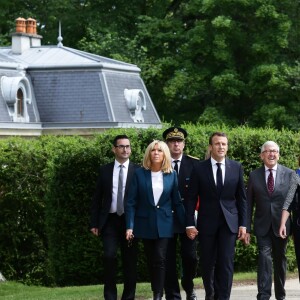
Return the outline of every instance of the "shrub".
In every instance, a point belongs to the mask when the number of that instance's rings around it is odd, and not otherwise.
[[[131,160],[140,163],[147,145],[154,139],[162,139],[162,133],[167,124],[161,129],[121,129],[109,130],[89,138],[74,136],[68,137],[46,136],[35,139],[8,138],[0,141],[0,270],[8,280],[18,280],[29,284],[58,285],[62,286],[69,285],[97,284],[102,281],[103,268],[102,263],[102,242],[89,232],[89,212],[91,199],[95,187],[99,166],[113,160],[111,141],[116,134],[126,134],[131,138],[132,150]],[[185,152],[204,160],[209,137],[213,131],[225,131],[229,138],[229,157],[239,161],[243,164],[246,183],[250,172],[261,165],[259,154],[261,145],[267,140],[275,140],[281,147],[280,163],[295,170],[299,153],[299,133],[286,130],[252,129],[245,127],[232,128],[225,126],[190,124],[181,125],[187,129],[189,135],[186,143]],[[250,246],[246,247],[241,243],[237,242],[235,262],[235,271],[257,270],[257,253],[255,239]],[[148,280],[148,273],[142,246],[140,246],[139,266],[139,281]],[[289,269],[293,270],[297,267],[291,240],[288,249]],[[120,271],[119,280],[123,280]]]

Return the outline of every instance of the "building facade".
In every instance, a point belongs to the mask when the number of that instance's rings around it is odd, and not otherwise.
[[[89,135],[95,132],[111,128],[125,128],[134,127],[138,128],[161,127],[161,122],[144,83],[140,75],[140,69],[135,65],[122,62],[63,46],[60,33],[58,39],[58,44],[54,46],[41,46],[42,37],[36,33],[36,21],[30,18],[26,20],[20,17],[16,21],[16,29],[12,36],[12,47],[0,47],[0,136],[13,135],[21,135],[36,136],[44,134],[74,134]]]

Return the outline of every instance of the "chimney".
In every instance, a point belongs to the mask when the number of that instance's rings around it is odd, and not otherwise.
[[[32,47],[37,47],[41,46],[41,42],[42,36],[38,35],[37,36],[36,24],[36,20],[29,17],[26,21],[24,18],[17,18],[16,21],[16,32],[12,34],[12,52],[15,54],[21,54]]]

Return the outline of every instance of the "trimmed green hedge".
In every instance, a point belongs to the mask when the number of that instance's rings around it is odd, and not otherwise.
[[[88,231],[90,202],[94,191],[99,165],[112,161],[111,142],[116,134],[126,134],[131,138],[132,150],[131,160],[140,163],[147,144],[154,139],[160,139],[164,129],[120,129],[106,131],[90,138],[46,136],[34,139],[11,138],[0,140],[0,270],[7,279],[16,280],[31,284],[56,285],[62,286],[71,285],[97,284],[102,281],[102,242]],[[225,131],[229,137],[229,157],[243,163],[246,182],[250,171],[260,166],[259,151],[262,144],[267,140],[275,140],[281,147],[281,163],[293,169],[297,168],[297,158],[300,153],[299,148],[300,134],[286,130],[278,131],[270,129],[252,129],[245,127],[232,128],[183,124],[189,134],[186,144],[186,153],[204,159],[210,134],[215,131]],[[237,242],[235,271],[256,270],[257,264],[255,238],[254,243],[247,247]],[[139,258],[139,281],[148,280],[147,269],[142,247]],[[290,271],[297,268],[291,240],[288,250]]]

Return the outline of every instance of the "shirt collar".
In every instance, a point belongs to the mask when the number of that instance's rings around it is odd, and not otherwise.
[[[211,157],[210,160],[211,158],[211,163],[212,165],[216,165],[216,163],[218,163],[214,158]],[[224,159],[220,162],[218,162],[221,163],[223,165],[225,165],[225,159]]]
[[[119,167],[121,164],[116,160],[115,159],[114,167],[119,168]],[[125,168],[128,168],[129,162],[129,158],[127,161],[122,164]]]
[[[274,170],[272,171],[277,171],[277,169],[278,165],[276,164],[275,166],[270,169]],[[265,165],[264,164],[265,170],[265,172],[269,170],[270,168],[269,168]]]
[[[184,155],[182,155],[177,159],[173,159],[172,157],[172,163],[176,160],[180,162],[182,161],[182,156]]]

